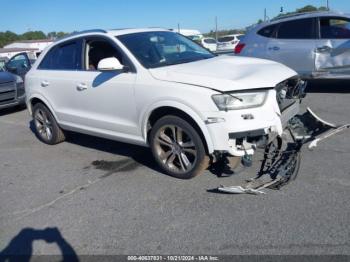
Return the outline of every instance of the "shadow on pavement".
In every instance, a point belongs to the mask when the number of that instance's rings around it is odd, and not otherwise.
[[[130,158],[136,162],[142,165],[161,173],[163,173],[158,167],[155,161],[149,148],[130,144],[116,141],[83,134],[70,132],[69,131],[66,142],[78,145],[83,147],[90,148],[109,153],[117,155],[121,155]],[[104,160],[96,159],[98,162],[102,162]],[[134,166],[135,170],[137,167],[135,164]]]
[[[60,232],[57,228],[48,228],[41,230],[30,228],[24,228],[12,239],[8,245],[4,250],[0,251],[0,261],[10,261],[8,262],[17,261],[30,261],[33,254],[33,242],[37,240],[42,240],[50,244],[56,243],[60,250],[62,254],[62,261],[79,261],[78,257],[75,251],[71,245],[64,239]]]
[[[308,85],[306,89],[307,94],[308,93],[350,93],[350,80],[333,80],[326,79],[322,80],[308,80]]]
[[[26,110],[26,107],[24,106],[16,106],[14,107],[7,108],[1,109],[0,110],[0,116],[8,115],[14,113],[15,113]]]

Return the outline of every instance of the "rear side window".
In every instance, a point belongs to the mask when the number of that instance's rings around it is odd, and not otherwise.
[[[275,24],[273,25],[271,25],[263,28],[258,31],[258,34],[265,37],[271,38],[275,38],[276,36],[275,37],[275,32],[277,25]]]
[[[77,70],[81,69],[81,50],[80,45],[78,41],[68,43],[55,47],[48,52],[38,68],[40,69],[59,70]]]
[[[299,19],[297,20],[296,20],[285,22],[280,23],[277,34],[277,38],[282,39],[316,39],[316,32],[314,24],[314,19]]]
[[[321,38],[326,39],[350,39],[350,19],[338,18],[320,18],[320,28]]]
[[[216,44],[216,40],[214,39],[204,39],[204,42],[208,44]]]
[[[228,42],[236,40],[235,39],[235,37],[233,36],[225,36],[227,37],[222,37],[217,40],[220,42]]]

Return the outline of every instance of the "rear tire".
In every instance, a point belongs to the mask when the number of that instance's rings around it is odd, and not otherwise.
[[[65,140],[65,136],[64,132],[58,125],[54,117],[50,111],[45,105],[41,103],[36,103],[33,108],[33,117],[35,132],[36,136],[43,142],[47,144],[52,145],[60,143]]]
[[[209,158],[206,153],[203,141],[198,133],[193,126],[186,121],[176,116],[164,116],[156,122],[151,131],[150,136],[150,143],[153,155],[158,164],[165,173],[171,176],[182,179],[190,179],[203,173],[208,166],[209,162]]]

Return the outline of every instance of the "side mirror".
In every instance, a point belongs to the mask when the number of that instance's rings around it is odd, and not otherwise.
[[[110,71],[123,70],[124,68],[124,66],[120,63],[118,59],[114,57],[110,57],[108,58],[102,59],[98,64],[98,68],[96,68],[100,71]]]

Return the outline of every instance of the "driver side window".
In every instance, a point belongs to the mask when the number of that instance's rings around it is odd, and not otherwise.
[[[125,65],[123,59],[124,61],[123,56],[119,50],[108,41],[100,38],[92,38],[86,40],[85,49],[85,58],[84,69],[90,71],[97,71],[99,62],[103,59],[113,57],[117,58],[122,65]]]

